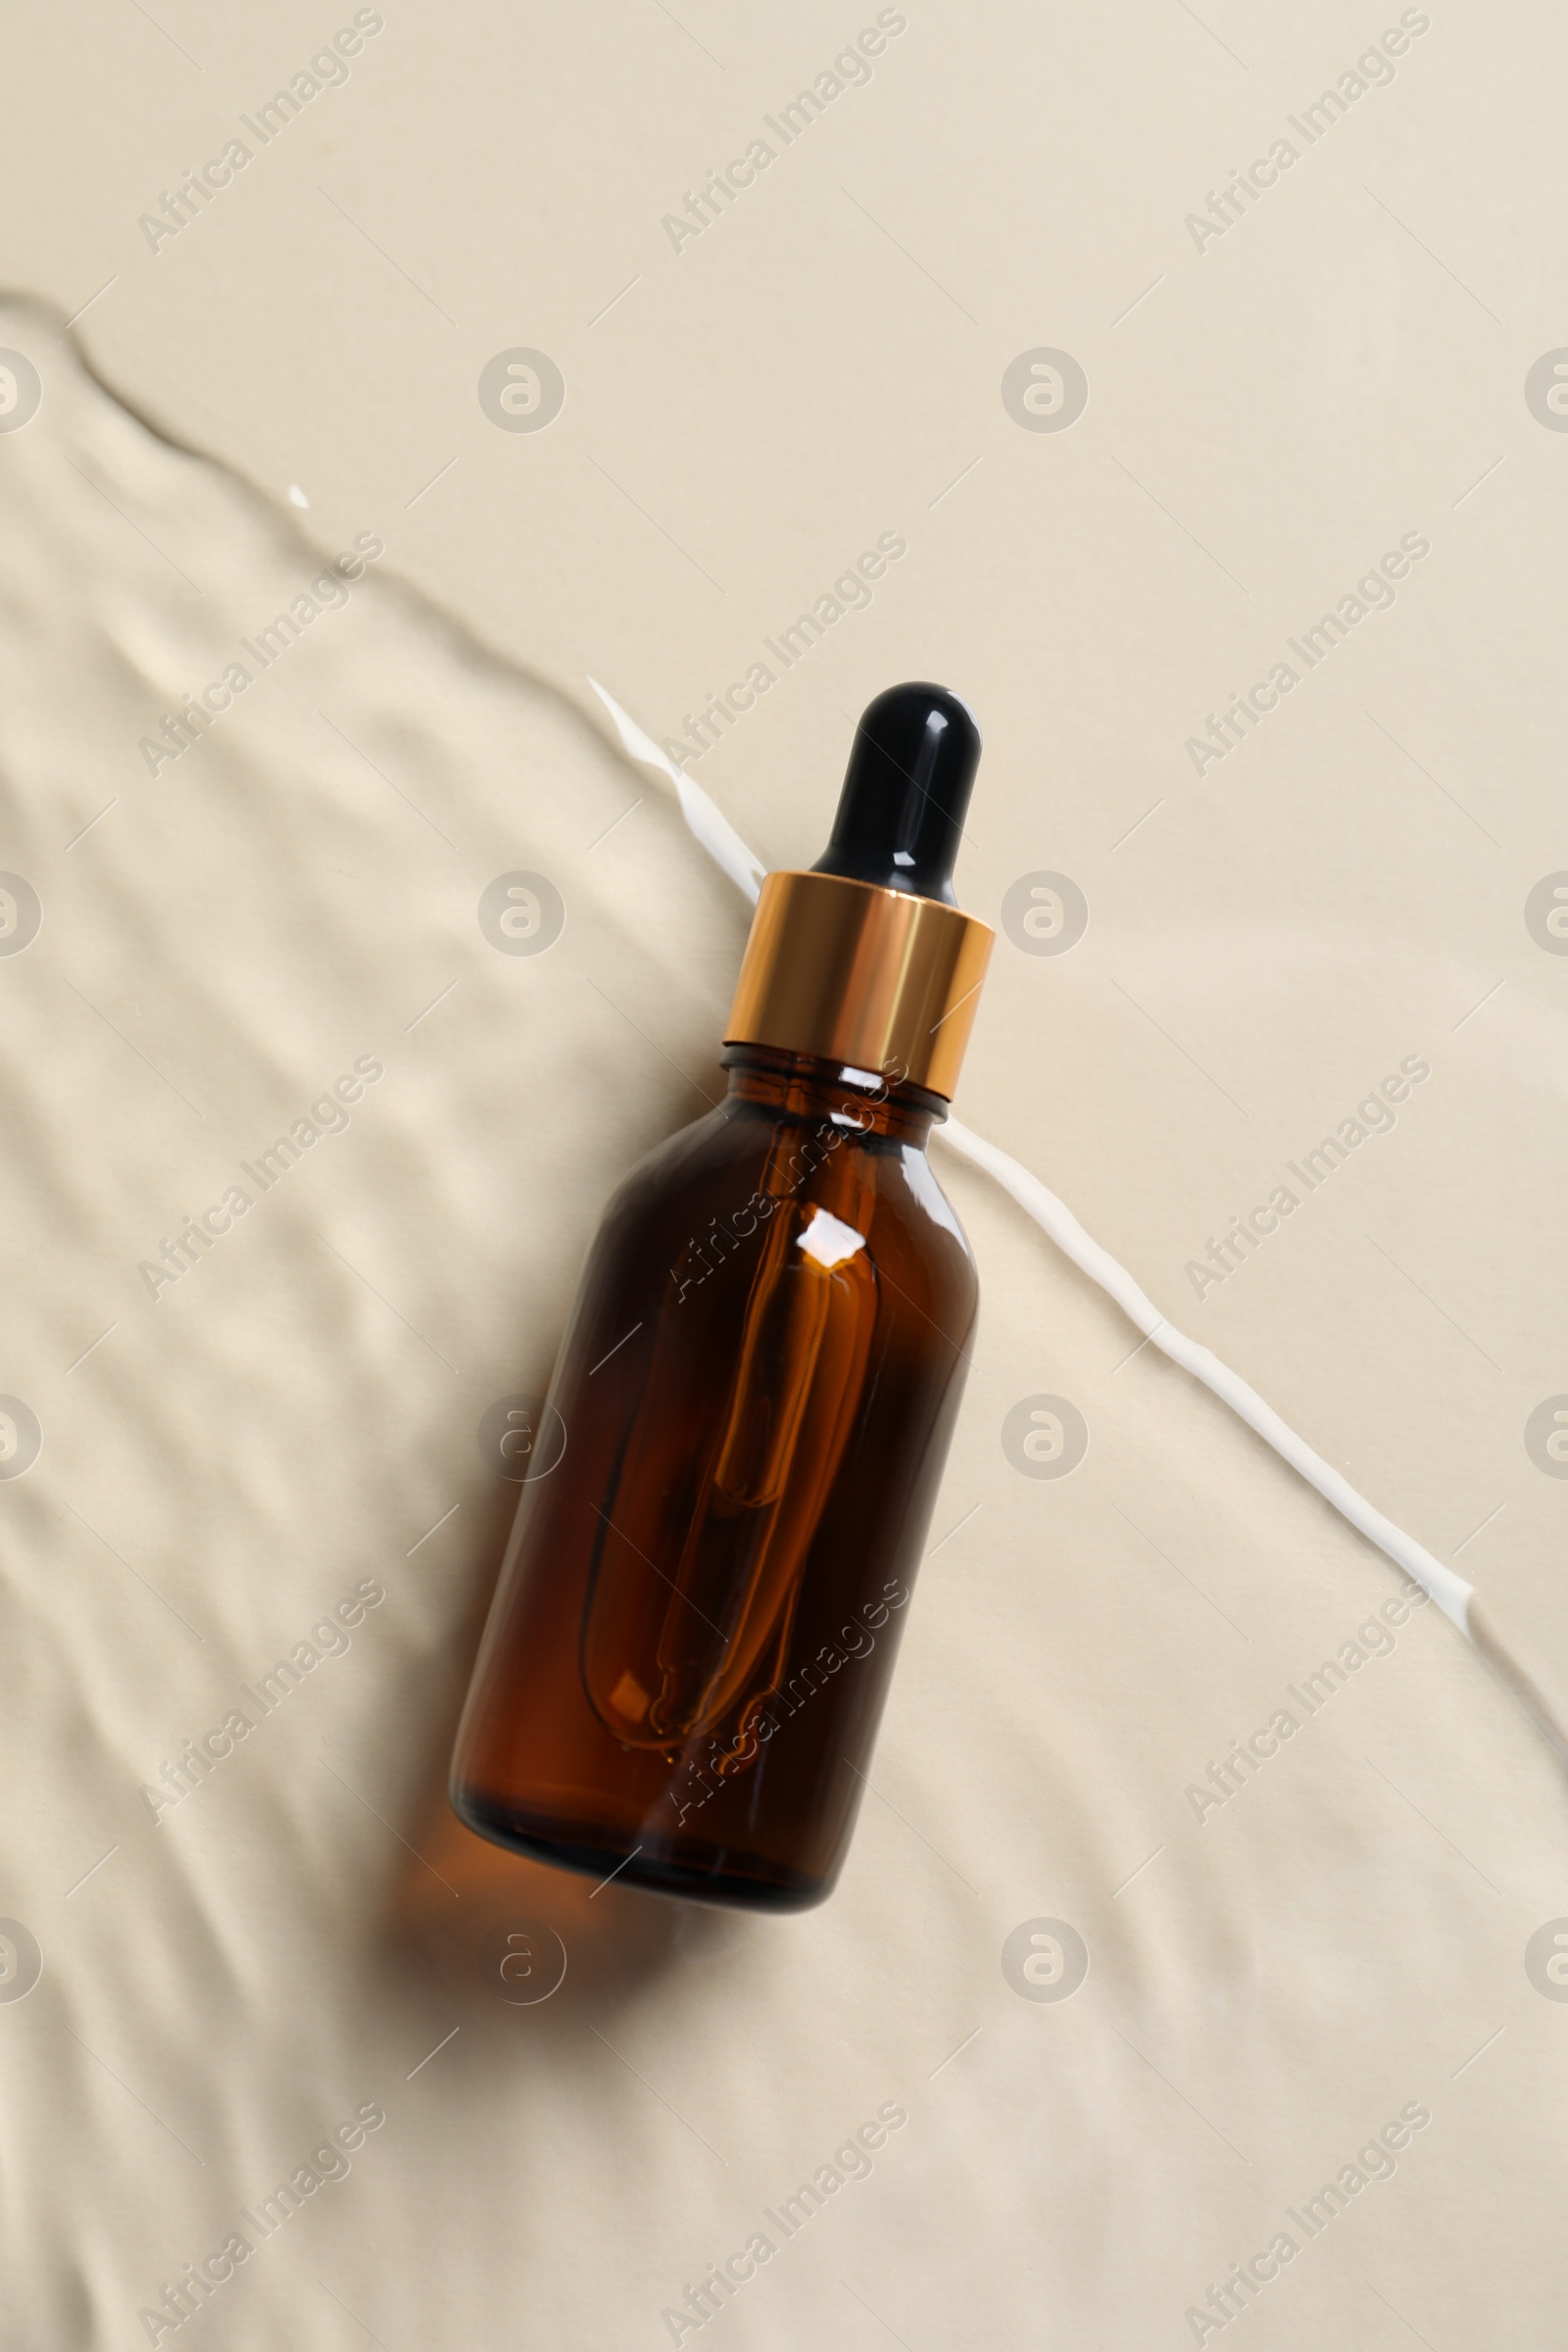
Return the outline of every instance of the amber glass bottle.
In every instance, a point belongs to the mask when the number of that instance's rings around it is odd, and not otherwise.
[[[953,1089],[993,936],[953,905],[951,871],[980,746],[966,707],[940,688],[905,685],[877,698],[860,723],[829,851],[811,873],[773,873],[765,880],[726,1037],[727,1097],[715,1110],[649,1154],[612,1198],[582,1276],[458,1740],[451,1801],[471,1829],[539,1859],[689,1897],[786,1911],[830,1892],[846,1850],[968,1362],[978,1292],[969,1247],[925,1159],[925,1140]]]

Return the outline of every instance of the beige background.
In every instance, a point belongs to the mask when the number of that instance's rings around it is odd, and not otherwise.
[[[1199,252],[1184,221],[1399,18],[1395,8],[927,9],[721,219],[676,254],[661,221],[877,15],[734,6],[404,10],[180,235],[151,251],[138,222],[353,16],[159,2],[55,15],[20,44],[0,171],[15,304],[0,329],[43,378],[39,414],[0,442],[4,865],[37,890],[44,927],[1,971],[8,1150],[3,1388],[38,1414],[44,1450],[3,1493],[8,1819],[0,1909],[38,1939],[42,1981],[0,2014],[10,2329],[19,2345],[145,2344],[144,2309],[363,2101],[387,2122],[176,2335],[198,2347],[660,2344],[664,2311],[889,2099],[909,2123],[704,2330],[746,2347],[1191,2344],[1188,2312],[1409,2101],[1432,2125],[1224,2331],[1290,2350],[1556,2343],[1567,2014],[1526,1976],[1526,1941],[1568,1908],[1562,1768],[1480,1660],[1427,1609],[1231,1804],[1199,1824],[1183,1791],[1397,1589],[1393,1570],[1128,1328],[981,1177],[941,1159],[983,1269],[978,1358],[875,1771],[840,1893],[796,1922],[719,1919],[511,1864],[450,1823],[440,1780],[512,1495],[474,1444],[492,1400],[542,1385],[596,1208],[630,1159],[709,1098],[745,912],[650,780],[606,748],[587,674],[665,737],[886,531],[909,552],[694,770],[770,863],[817,854],[858,708],[893,678],[935,675],[973,700],[988,741],[959,887],[990,920],[1019,875],[1065,871],[1090,901],[1089,932],[1061,958],[1000,942],[958,1108],[1054,1187],[1172,1316],[1225,1355],[1379,1504],[1476,1582],[1529,1672],[1568,1682],[1559,1546],[1568,1492],[1525,1452],[1527,1416],[1565,1389],[1561,961],[1525,929],[1526,895],[1568,860],[1558,782],[1563,441],[1526,407],[1526,370],[1566,341],[1558,22],[1434,4],[1428,32],[1230,231]],[[359,532],[387,553],[198,747],[150,777],[136,742]],[[155,1304],[135,1266],[362,1054],[386,1070],[337,1134]],[[138,1788],[366,1576],[387,1598],[202,1790],[151,1822]],[[1432,1078],[1246,1267],[1199,1302],[1183,1267],[1409,1054]],[[1432,553],[1240,749],[1197,777],[1185,742],[1410,530]],[[517,867],[555,880],[568,922],[548,956],[500,957],[474,920],[484,884]],[[1077,1401],[1092,1443],[1069,1480],[1020,1478],[999,1443],[1008,1408],[1041,1391]],[[552,2000],[508,2008],[480,1975],[487,1932],[512,1917],[556,1924],[570,1965]],[[1037,1916],[1076,1925],[1092,1966],[1065,2004],[1021,2000],[999,1966],[1004,1937]],[[557,361],[567,399],[545,432],[500,432],[475,396],[484,364],[520,345]],[[1092,390],[1069,431],[1024,432],[1002,404],[1004,368],[1038,346],[1074,354]]]

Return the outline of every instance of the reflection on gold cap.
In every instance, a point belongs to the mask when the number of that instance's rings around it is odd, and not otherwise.
[[[760,1045],[875,1071],[896,1070],[903,1079],[950,1100],[954,1093],[995,937],[988,925],[940,901],[815,871],[774,871],[762,884],[725,1035],[725,1043]]]

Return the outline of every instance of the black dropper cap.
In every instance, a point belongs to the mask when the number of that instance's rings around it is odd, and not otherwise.
[[[980,728],[968,707],[955,694],[933,684],[913,682],[893,686],[874,699],[865,710],[857,732],[828,848],[812,869],[956,905],[952,876],[981,750]]]

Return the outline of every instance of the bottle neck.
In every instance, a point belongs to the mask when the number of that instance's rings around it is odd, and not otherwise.
[[[888,1075],[850,1067],[833,1060],[751,1045],[729,1045],[720,1059],[729,1076],[727,1102],[765,1109],[776,1116],[808,1123],[828,1122],[836,1127],[923,1149],[933,1124],[947,1116],[948,1104],[942,1097],[906,1081],[896,1082]]]
[[[820,870],[776,869],[763,877],[723,1042],[813,1058],[839,1069],[891,1073],[946,1102],[954,1092],[995,936],[989,927],[943,901]]]

